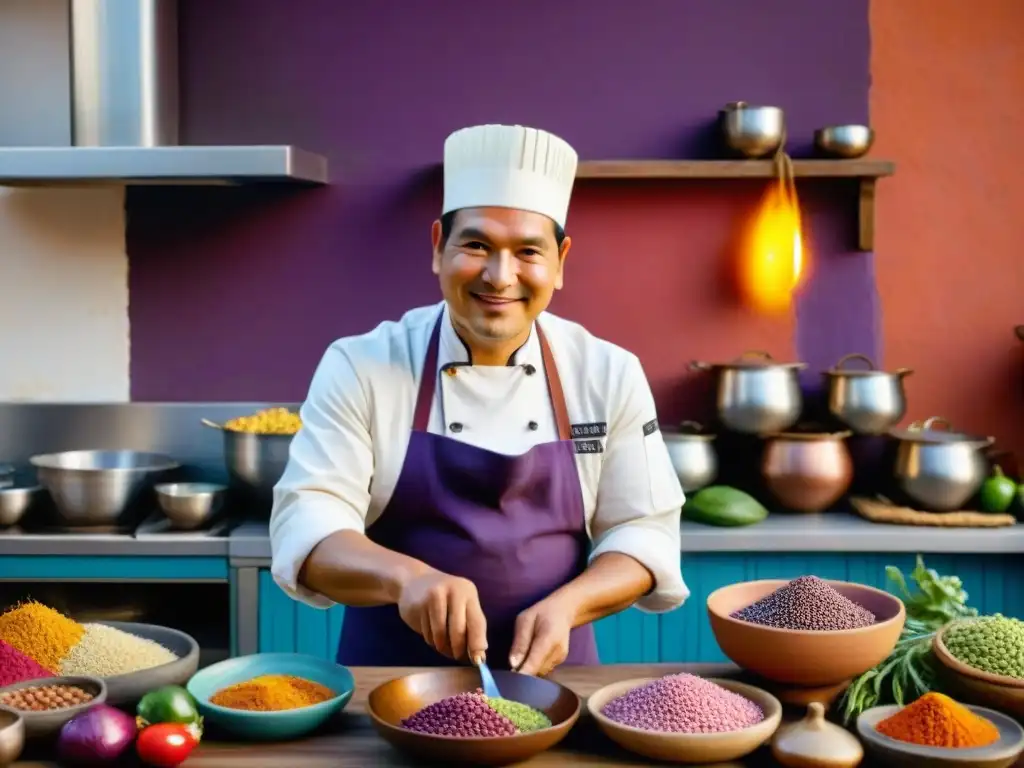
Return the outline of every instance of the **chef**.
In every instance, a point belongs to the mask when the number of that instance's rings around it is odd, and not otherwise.
[[[337,661],[345,665],[432,666],[485,657],[492,666],[543,676],[560,664],[599,664],[592,622],[636,604],[644,612],[665,612],[680,606],[689,594],[680,572],[680,511],[684,498],[661,435],[651,392],[638,357],[545,310],[563,282],[571,242],[564,229],[578,158],[566,141],[539,129],[486,124],[455,131],[444,144],[443,215],[432,224],[433,267],[444,301],[416,309],[363,334],[339,339],[329,346],[313,377],[285,472],[275,489],[270,528],[274,579],[288,594],[312,606],[346,605]]]

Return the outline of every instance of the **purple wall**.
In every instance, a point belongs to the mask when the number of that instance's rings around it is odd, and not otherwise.
[[[359,332],[439,296],[429,265],[429,225],[441,201],[436,168],[445,136],[458,127],[481,122],[518,122],[553,130],[575,145],[583,159],[712,157],[712,122],[723,103],[739,99],[786,108],[793,155],[805,155],[815,128],[828,123],[867,121],[869,76],[868,0],[647,0],[595,3],[585,0],[453,0],[421,4],[398,0],[182,0],[184,135],[188,143],[294,143],[329,156],[336,184],[323,190],[132,189],[128,201],[132,347],[132,397],[137,400],[299,400],[323,348],[337,336]],[[761,340],[824,367],[849,351],[877,352],[873,255],[852,253],[855,202],[851,189],[818,182],[804,190],[816,259],[813,282],[799,304],[796,340],[791,329],[708,304],[718,289],[709,280],[737,218],[757,200],[757,185],[731,183],[588,185],[578,189],[568,224],[576,243],[565,289],[552,308],[639,353],[662,405],[673,416],[687,407],[679,382],[689,361],[716,339],[715,358],[732,357],[742,342]]]

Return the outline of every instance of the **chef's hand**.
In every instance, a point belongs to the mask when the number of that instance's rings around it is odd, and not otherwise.
[[[455,660],[474,659],[487,650],[486,623],[475,585],[466,579],[431,570],[410,580],[402,587],[398,602],[398,609],[403,622],[422,635],[428,644],[440,653]]]
[[[517,616],[509,661],[512,669],[524,674],[546,676],[567,658],[569,647],[569,637],[575,615],[575,609],[554,595],[539,602]]]

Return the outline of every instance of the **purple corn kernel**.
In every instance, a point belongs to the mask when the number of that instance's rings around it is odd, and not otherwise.
[[[465,738],[497,737],[514,735],[519,731],[512,722],[487,705],[483,696],[479,693],[462,693],[441,700],[427,706],[400,722],[402,727],[425,734]]]

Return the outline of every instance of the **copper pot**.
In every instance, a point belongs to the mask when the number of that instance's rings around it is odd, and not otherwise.
[[[849,488],[853,475],[853,463],[845,442],[852,432],[781,433],[768,438],[762,461],[762,473],[768,489],[784,508],[801,512],[821,512],[836,503]]]

